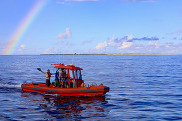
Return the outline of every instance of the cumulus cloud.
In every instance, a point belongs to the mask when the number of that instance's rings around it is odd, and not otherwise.
[[[25,49],[25,45],[23,43],[21,46],[20,44],[18,51],[23,51]]]
[[[165,46],[167,48],[169,48],[173,46],[175,44],[171,43],[166,43]]]
[[[182,43],[174,43],[170,42],[164,43],[160,43],[160,39],[157,37],[145,37],[137,38],[132,35],[128,35],[121,38],[116,38],[112,37],[112,38],[105,41],[101,43],[98,43],[96,47],[94,48],[94,52],[97,53],[152,53],[169,54],[182,54]]]
[[[152,46],[156,48],[159,48],[159,42],[157,41],[149,41],[149,46]]]
[[[167,50],[175,47],[173,45],[168,43],[169,44],[160,44],[159,40],[161,40],[157,37],[145,37],[137,38],[132,35],[128,35],[121,38],[117,38],[113,37],[112,38],[107,40],[103,42],[98,43],[93,49],[95,52],[104,53],[162,53],[163,51],[162,52],[163,48],[165,51],[169,53],[171,50],[169,51]]]
[[[114,37],[108,40],[103,42],[104,43],[98,43],[98,45],[93,49],[102,49],[108,47],[115,47],[119,49],[122,49],[127,48],[131,46],[133,42],[132,43],[133,35],[127,35],[129,36],[125,36],[122,38],[121,39],[115,38]]]
[[[68,37],[71,37],[72,35],[70,29],[71,28],[66,28],[66,32],[65,33],[61,33],[57,36],[55,37],[58,39],[64,39]]]
[[[97,49],[101,49],[107,46],[107,41],[106,41],[102,43],[98,43],[98,45],[94,48]]]
[[[133,48],[137,49],[141,49],[145,47],[143,44],[135,44],[134,46],[133,44]]]
[[[132,46],[133,42],[123,42],[121,47],[117,48],[120,49],[122,49],[127,48],[131,46]]]

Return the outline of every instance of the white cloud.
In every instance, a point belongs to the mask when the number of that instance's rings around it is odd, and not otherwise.
[[[167,48],[171,48],[169,47],[173,46],[173,43],[166,43],[165,46]]]
[[[57,36],[55,37],[58,39],[64,39],[68,37],[71,37],[72,35],[70,29],[71,28],[66,28],[66,33],[61,33]]]
[[[98,43],[98,45],[94,48],[97,49],[101,49],[105,47],[107,47],[108,43],[107,45],[107,41],[106,41],[102,43]]]
[[[122,49],[127,48],[132,46],[133,42],[123,42],[121,47],[117,48],[120,49]]]
[[[108,48],[113,48],[113,47],[118,49],[122,49],[127,48],[131,46],[132,46],[133,43],[132,40],[134,36],[133,35],[129,35],[127,36],[126,36],[120,39],[112,37],[112,38],[108,40],[103,42],[104,43],[98,43],[98,45],[93,49],[102,49],[107,47]]]
[[[167,51],[169,48],[165,47],[168,46],[166,45],[163,45],[159,43],[159,38],[155,37],[150,37],[134,38],[134,36],[132,35],[128,35],[118,39],[120,38],[116,38],[112,37],[112,38],[107,40],[102,43],[98,43],[96,47],[94,49],[95,52],[104,53],[137,53],[163,53],[163,49]],[[170,46],[170,49],[175,48]]]
[[[20,46],[18,50],[19,51],[23,51],[25,49],[25,45],[23,44],[21,45]]]
[[[135,37],[132,35],[128,35],[127,38],[127,40],[131,40]]]
[[[157,41],[149,41],[149,46],[154,46],[155,48],[159,48],[159,42]]]
[[[133,45],[135,49],[140,49],[144,48],[144,45],[142,44],[136,44],[134,45]]]

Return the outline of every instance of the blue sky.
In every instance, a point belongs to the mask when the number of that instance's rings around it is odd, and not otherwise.
[[[17,55],[22,55],[53,53],[95,53],[150,53],[173,54],[182,54],[182,0],[46,0],[46,5],[39,12],[18,42],[12,54]],[[18,26],[38,0],[0,0],[0,17],[1,15],[0,24],[0,55],[2,53],[8,43],[9,40]]]

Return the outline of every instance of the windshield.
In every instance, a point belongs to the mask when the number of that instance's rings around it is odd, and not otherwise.
[[[69,69],[69,74],[71,81],[73,78],[73,76],[72,69]]]
[[[82,71],[78,70],[75,69],[74,71],[75,79],[80,80],[82,80],[81,73],[81,72]]]

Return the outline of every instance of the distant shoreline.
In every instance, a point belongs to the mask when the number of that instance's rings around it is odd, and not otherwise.
[[[133,53],[119,54],[80,54],[74,53],[76,54],[39,54],[42,55],[168,55],[166,54],[152,53]]]

